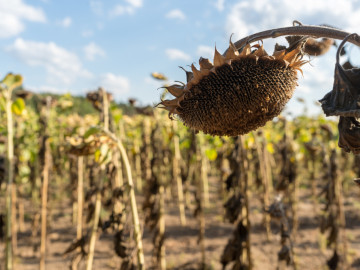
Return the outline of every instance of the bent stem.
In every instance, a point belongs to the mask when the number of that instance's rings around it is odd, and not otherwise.
[[[253,42],[270,38],[276,38],[282,36],[289,36],[293,35],[302,36],[310,36],[316,38],[330,38],[335,39],[342,40],[351,33],[338,29],[330,27],[324,26],[316,26],[300,25],[295,26],[286,27],[267,30],[253,34],[239,40],[234,43],[235,47],[239,50],[243,48],[247,44]],[[360,47],[360,36],[354,34],[348,41]],[[226,51],[222,54],[225,55]]]
[[[40,261],[39,270],[46,270],[45,258],[46,260],[46,251],[47,229],[47,217],[48,211],[47,213],[48,203],[48,192],[51,164],[51,152],[49,134],[48,126],[48,122],[50,117],[51,101],[51,97],[47,95],[46,99],[45,118],[45,135],[46,133],[45,143],[44,164],[42,174],[42,182],[41,205],[41,230],[40,253]]]
[[[136,243],[137,248],[138,270],[145,270],[145,266],[143,249],[141,231],[136,202],[134,187],[131,169],[128,157],[125,149],[122,143],[113,133],[108,130],[103,130],[103,132],[116,143],[119,150],[125,167],[127,178],[127,184],[129,188],[130,201],[134,228],[134,236]]]

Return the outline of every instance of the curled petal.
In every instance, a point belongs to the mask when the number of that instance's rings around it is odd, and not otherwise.
[[[179,104],[182,99],[180,98],[175,98],[177,99],[169,100],[164,100],[160,103],[166,107],[174,106],[179,107],[180,107],[180,104]]]
[[[232,42],[230,38],[229,47],[227,51],[226,50],[225,58],[226,60],[230,60],[234,59],[238,56],[239,56],[238,50],[237,52],[235,45]]]
[[[268,55],[263,46],[263,45],[259,46],[258,48],[254,53],[254,55],[259,56],[259,57],[266,56]]]
[[[195,64],[192,64],[191,67],[195,81],[197,81],[201,79],[202,75],[200,71],[196,69],[197,68],[193,65]]]
[[[298,57],[297,57],[300,52],[301,54],[301,50],[298,46],[297,48],[284,55],[283,59],[290,62],[291,65],[294,61],[296,61]]]
[[[213,68],[213,64],[208,60],[210,59],[200,57],[199,62],[201,72],[203,70],[211,70]]]
[[[182,86],[174,84],[175,85],[173,85],[166,87],[165,87],[173,96],[177,97],[181,97],[184,93],[184,86]]]
[[[276,50],[273,54],[273,55],[275,58],[276,59],[280,59],[280,60],[284,58],[286,51],[285,49],[281,50]]]
[[[239,56],[241,57],[249,55],[251,52],[251,48],[250,44],[247,44],[243,49],[240,54]]]
[[[220,54],[217,50],[215,46],[214,62],[214,65],[215,67],[223,65],[225,62],[225,57]]]
[[[184,68],[180,66],[180,68],[184,70],[186,74],[186,78],[187,82],[190,82],[191,81],[193,77],[193,73],[184,69]]]

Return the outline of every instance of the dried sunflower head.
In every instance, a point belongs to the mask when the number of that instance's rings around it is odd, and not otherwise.
[[[320,39],[322,40],[317,40],[313,38],[308,38],[304,46],[304,53],[309,55],[312,56],[318,56],[326,54],[334,44],[335,44],[333,39],[325,38]],[[296,42],[302,38],[301,36],[287,36],[286,39],[290,45],[295,42]]]
[[[101,88],[100,88],[96,91],[92,91],[87,93],[86,97],[92,104],[95,109],[99,111],[102,111],[103,96]],[[107,98],[110,103],[113,99],[113,95],[107,92]]]
[[[302,47],[305,41],[301,40],[297,46],[292,46],[293,49],[286,49],[275,51],[273,55],[268,55],[261,44],[252,47],[248,44],[239,53],[230,40],[230,45],[225,55],[221,55],[216,49],[213,63],[203,58],[199,59],[200,71],[193,65],[191,66],[192,72],[186,71],[187,84],[176,84],[166,87],[169,92],[177,98],[170,100],[164,100],[157,105],[169,111],[170,119],[175,114],[191,129],[213,135],[235,136],[247,133],[264,125],[268,121],[279,115],[288,101],[292,96],[294,90],[297,85],[297,72],[306,61],[302,61]]]

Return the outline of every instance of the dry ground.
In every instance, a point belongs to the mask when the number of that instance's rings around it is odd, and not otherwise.
[[[188,209],[187,218],[188,224],[184,228],[180,224],[177,208],[175,204],[168,202],[167,207],[166,220],[166,237],[165,243],[168,269],[178,269],[182,265],[187,265],[187,269],[193,269],[200,260],[200,248],[197,242],[198,235],[197,222],[192,216],[192,212]],[[321,251],[319,247],[320,237],[318,225],[319,219],[315,214],[308,189],[302,189],[299,207],[299,231],[294,243],[298,269],[315,270],[326,269],[326,261],[333,253],[329,250]],[[72,210],[70,201],[52,202],[51,209],[53,221],[49,227],[48,233],[46,269],[55,270],[62,270],[69,269],[71,258],[62,256],[63,252],[75,238],[76,230],[71,221],[71,214]],[[265,270],[276,269],[277,263],[277,253],[280,248],[280,236],[275,225],[271,241],[266,241],[266,234],[262,224],[262,214],[260,204],[255,195],[251,202],[252,213],[251,217],[252,227],[251,238],[253,259],[256,270]],[[233,225],[222,221],[222,209],[221,204],[218,200],[212,199],[212,205],[206,212],[206,254],[208,262],[212,269],[221,269],[220,259],[223,249],[232,233]],[[360,192],[353,186],[354,191],[345,199],[349,258],[351,269],[360,269]],[[26,221],[26,231],[18,234],[18,246],[15,269],[24,270],[33,270],[39,268],[39,251],[34,251],[31,243],[30,221]],[[120,261],[113,251],[113,239],[111,231],[101,234],[96,244],[96,250],[93,269],[119,269]],[[151,256],[153,248],[151,241],[152,235],[145,228],[144,237],[144,247],[147,265],[151,266],[152,262]],[[0,241],[0,262],[4,261],[4,243]],[[81,261],[79,269],[85,269],[85,263]],[[27,213],[31,213],[30,205],[27,205]],[[214,194],[216,185],[210,186]],[[4,205],[0,205],[0,209],[4,209]],[[0,270],[4,266],[1,262]]]

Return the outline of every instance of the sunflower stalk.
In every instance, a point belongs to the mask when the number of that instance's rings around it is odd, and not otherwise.
[[[41,220],[41,233],[40,256],[40,270],[44,270],[45,268],[46,247],[47,225],[47,208],[48,194],[49,174],[51,158],[50,146],[50,142],[47,136],[45,139],[45,151],[43,173],[42,172],[43,181],[42,185]],[[48,130],[47,124],[49,120],[51,102],[51,98],[49,95],[46,99],[45,117],[45,121],[46,125],[45,134],[48,136]]]
[[[208,172],[207,159],[205,151],[205,139],[204,135],[200,135],[198,136],[199,140],[199,144],[200,148],[199,150],[201,159],[201,180],[203,187],[202,189],[203,191],[204,207],[209,207],[210,200],[209,197],[209,187]]]
[[[180,174],[179,167],[179,163],[181,159],[180,147],[179,140],[179,135],[177,134],[178,130],[178,123],[174,120],[172,125],[174,134],[173,139],[174,149],[173,164],[173,177],[175,178],[177,185],[178,204],[180,216],[180,222],[182,226],[185,226],[186,224],[185,208],[184,197],[183,187],[182,180]]]
[[[84,157],[80,155],[77,159],[78,163],[78,176],[77,197],[77,239],[79,240],[82,236],[82,226],[83,206],[83,189],[84,169]]]
[[[205,202],[204,177],[203,175],[205,171],[202,167],[203,163],[202,161],[203,157],[201,153],[202,149],[201,145],[201,141],[197,145],[200,147],[196,149],[196,160],[197,164],[200,168],[195,171],[194,174],[196,181],[196,194],[197,208],[197,212],[199,231],[199,235],[198,242],[200,246],[201,256],[201,260],[200,269],[205,270],[207,266],[206,259],[206,254],[205,231],[205,216],[204,212]],[[202,138],[196,137],[198,138],[200,139]]]
[[[332,198],[331,198],[333,206],[332,210],[334,214],[333,215],[336,219],[333,225],[338,232],[334,241],[334,252],[339,255],[339,259],[337,265],[337,269],[347,269],[348,265],[347,256],[347,248],[346,225],[343,194],[343,190],[340,172],[338,166],[336,162],[339,158],[337,153],[335,149],[333,149],[330,156],[330,168],[331,172],[330,177],[330,182],[331,192]]]
[[[12,88],[8,88],[5,93],[6,103],[7,130],[7,177],[8,179],[6,193],[6,239],[5,258],[6,256],[5,263],[5,269],[9,270],[13,269],[13,261],[12,232],[12,223],[11,225],[12,217],[12,195],[14,176],[14,147],[13,140],[14,132],[12,112],[12,102],[11,98],[12,94]]]
[[[164,193],[165,191],[163,183],[159,188],[160,212],[159,222],[158,226],[159,234],[160,239],[164,239],[165,235],[165,198]],[[166,260],[165,245],[162,243],[160,247],[160,257],[158,263],[158,268],[162,270],[166,270]]]
[[[293,24],[297,23],[297,26],[287,27],[272,29],[256,33],[243,38],[235,42],[234,44],[237,49],[240,50],[247,44],[253,42],[270,38],[277,38],[283,36],[294,36],[292,35],[301,36],[310,36],[316,38],[330,38],[335,39],[342,40],[351,33],[334,28],[326,26],[313,26],[303,25],[295,20]],[[360,47],[360,36],[354,36],[348,41]],[[224,54],[226,54],[226,50]]]
[[[105,164],[101,164],[99,178],[99,183],[98,190],[96,194],[95,210],[94,213],[93,225],[90,238],[89,247],[89,252],[87,262],[86,270],[90,270],[92,269],[94,253],[95,251],[95,246],[99,220],[100,216],[101,208],[101,201],[102,197],[101,192],[103,187],[103,183],[105,174],[105,168],[106,170]],[[103,100],[102,109],[102,118],[103,128],[105,131],[109,131],[109,103],[108,96],[104,88],[99,88],[99,92],[102,96],[102,102]]]
[[[140,149],[139,142],[138,138],[135,138],[134,141],[134,152],[135,150],[134,157],[134,162],[135,170],[134,170],[136,177],[136,188],[139,193],[142,193],[143,189],[143,185],[141,172],[142,172],[141,168],[141,164]]]
[[[122,163],[118,152],[114,152],[116,153],[113,153],[113,161],[112,161],[116,169],[116,173],[114,179],[114,184],[113,184],[115,189],[120,189],[123,187],[124,183],[123,178]],[[126,216],[125,205],[120,200],[116,200],[114,204],[113,212],[117,215],[121,214],[122,216],[122,220],[124,221],[126,220]],[[124,196],[125,198],[125,193]]]
[[[260,170],[262,183],[263,187],[262,201],[264,208],[270,203],[270,195],[272,192],[272,181],[271,176],[270,167],[268,163],[268,159],[267,155],[269,154],[266,149],[263,135],[262,133],[258,135],[260,136],[255,137],[256,148],[259,159]],[[264,217],[264,221],[266,230],[267,240],[271,240],[271,235],[270,216],[265,214]]]
[[[244,194],[245,204],[242,210],[245,224],[247,231],[246,246],[245,251],[247,262],[247,266],[249,270],[253,269],[253,263],[251,251],[251,229],[250,212],[250,208],[249,201],[250,203],[251,192],[249,188],[249,177],[248,172],[249,162],[247,156],[247,152],[244,146],[244,140],[243,136],[239,136],[238,139],[240,163],[240,168],[242,173],[242,177],[239,180],[243,183],[239,183],[242,190],[240,191]]]
[[[150,181],[152,173],[151,170],[151,161],[152,157],[151,144],[151,120],[149,117],[145,117],[143,123],[143,150],[142,148],[143,156],[143,169],[144,173],[143,178],[146,183]]]
[[[123,163],[125,167],[127,179],[127,185],[129,189],[130,203],[132,213],[132,217],[134,229],[134,236],[136,244],[137,249],[138,269],[141,270],[145,270],[144,254],[143,249],[142,239],[142,235],[138,213],[135,194],[134,185],[129,160],[124,147],[120,139],[117,138],[113,133],[108,130],[103,129],[102,131],[117,144],[118,149],[120,152]]]

